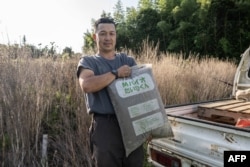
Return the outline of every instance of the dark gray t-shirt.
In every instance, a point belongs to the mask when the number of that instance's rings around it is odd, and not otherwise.
[[[82,57],[79,62],[77,68],[77,77],[79,77],[80,67],[81,67],[85,69],[89,69],[93,71],[95,75],[100,75],[111,71],[115,69],[115,70],[124,65],[132,66],[136,65],[134,58],[125,54],[116,54],[115,59],[111,60],[106,59],[99,55],[87,56]],[[87,108],[88,113],[112,114],[116,113],[115,112],[112,104],[106,87],[105,88],[97,92],[93,93],[87,93],[86,92],[85,97]]]

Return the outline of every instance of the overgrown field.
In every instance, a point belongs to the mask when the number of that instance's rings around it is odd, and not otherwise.
[[[18,58],[13,59],[2,56],[0,59],[0,166],[4,167],[51,166],[76,166],[74,167],[90,166],[87,132],[90,120],[90,116],[86,114],[86,111],[83,94],[80,89],[76,75],[76,66],[80,57],[75,57],[68,60],[63,60],[59,59],[53,60],[49,58],[45,59]],[[165,105],[178,104],[231,97],[232,87],[228,83],[232,84],[236,68],[236,64],[233,62],[207,58],[200,59],[196,56],[192,55],[187,59],[183,59],[182,55],[174,54],[162,54],[156,59],[153,51],[145,51],[140,55],[136,55],[138,64],[151,63],[153,72],[155,78],[163,101]],[[46,147],[46,138],[48,138],[47,149],[42,149],[43,143]]]

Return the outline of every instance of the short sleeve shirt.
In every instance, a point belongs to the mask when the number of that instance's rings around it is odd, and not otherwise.
[[[136,65],[134,58],[125,54],[119,53],[121,54],[116,54],[115,58],[111,60],[106,59],[103,57],[99,55],[87,56],[82,57],[79,62],[77,68],[77,77],[79,77],[80,71],[80,66],[84,69],[88,69],[93,71],[95,75],[99,75],[115,70],[124,65],[132,66]],[[105,87],[105,88],[97,92],[91,93],[86,93],[85,96],[86,104],[88,113],[110,114],[114,114],[115,112],[108,93],[107,87]]]

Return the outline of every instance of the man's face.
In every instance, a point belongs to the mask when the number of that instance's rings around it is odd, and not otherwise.
[[[110,23],[100,23],[98,26],[98,27],[94,36],[94,38],[96,42],[98,50],[102,52],[108,52],[113,51],[115,50],[116,40],[116,30],[114,25]]]

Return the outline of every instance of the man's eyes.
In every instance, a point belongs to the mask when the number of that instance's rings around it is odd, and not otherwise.
[[[109,34],[107,33],[100,33],[101,37],[102,36],[108,35]],[[112,36],[116,34],[114,33],[110,33],[109,35],[111,35]]]

